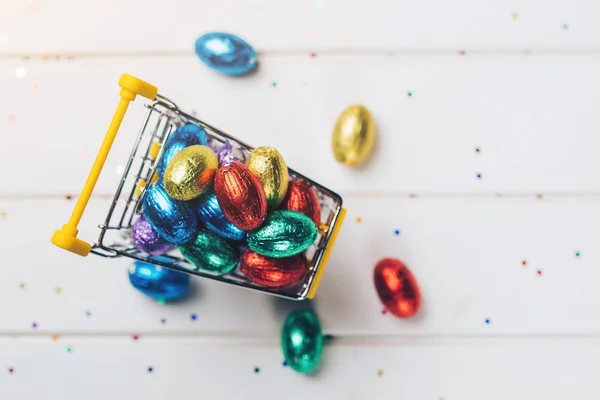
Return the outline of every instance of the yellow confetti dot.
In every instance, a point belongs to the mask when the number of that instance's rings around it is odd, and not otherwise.
[[[22,283],[19,284],[20,289],[24,289],[26,286],[26,284],[22,282]]]
[[[55,290],[56,294],[60,294],[62,293],[62,289],[59,287],[58,286]]]
[[[515,20],[518,18],[518,14],[516,13],[512,13],[512,17],[514,21]]]
[[[356,217],[355,221],[357,222],[355,223],[360,223],[362,222],[362,218],[360,217]]]
[[[377,376],[378,375],[379,377],[383,376],[383,370],[378,370]]]
[[[51,337],[53,341],[57,341],[59,338],[59,334],[52,334]]]
[[[5,211],[1,211],[0,213],[0,217],[2,218],[6,218],[7,214]]]

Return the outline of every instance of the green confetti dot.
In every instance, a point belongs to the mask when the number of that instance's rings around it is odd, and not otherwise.
[[[273,87],[277,87],[277,82],[273,82],[272,85]]]
[[[408,91],[410,92],[407,92],[407,96],[410,97],[412,97],[412,92]]]
[[[71,347],[67,347],[66,350],[69,354],[72,350]]]
[[[259,373],[260,372],[260,368],[259,367],[255,367],[254,370],[255,373]]]
[[[574,253],[576,257],[580,257],[580,255],[581,255],[579,251],[577,251]]]

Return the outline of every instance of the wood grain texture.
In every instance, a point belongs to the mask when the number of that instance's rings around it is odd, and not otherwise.
[[[1,31],[0,54],[85,52],[90,53],[191,52],[196,38],[206,32],[218,30],[241,34],[260,51],[337,51],[342,50],[365,51],[400,50],[426,51],[433,49],[453,52],[474,47],[487,50],[535,48],[561,48],[568,51],[574,46],[598,49],[599,29],[594,16],[600,11],[600,6],[594,2],[582,0],[551,2],[540,0],[513,0],[501,2],[493,0],[460,0],[452,2],[429,0],[417,2],[390,0],[373,0],[366,2],[351,2],[340,0],[306,1],[302,0],[235,0],[229,1],[205,0],[179,0],[169,3],[139,0],[95,0],[82,3],[75,0],[62,0],[58,2],[33,1],[29,4],[22,2],[4,2],[0,21]]]
[[[341,194],[395,194],[422,193],[443,194],[598,193],[600,182],[596,152],[598,124],[593,106],[600,102],[600,56],[543,56],[393,57],[333,56],[314,59],[308,56],[268,57],[255,75],[242,79],[228,79],[209,70],[192,56],[50,61],[0,61],[0,83],[8,95],[0,97],[0,109],[6,113],[0,119],[0,195],[79,193],[116,106],[118,95],[117,80],[122,72],[133,73],[159,86],[160,92],[176,101],[184,110],[197,113],[198,117],[254,146],[269,145],[278,148],[289,166]],[[373,111],[378,133],[375,153],[362,169],[350,169],[335,162],[331,149],[331,134],[336,118],[347,105],[360,102]],[[143,118],[142,99],[131,105],[97,187],[96,193],[113,194],[120,176],[115,172],[125,164]],[[24,79],[15,79],[14,72],[21,66],[29,72]]]
[[[45,399],[167,399],[197,396],[218,400],[235,398],[286,399],[346,400],[440,399],[488,399],[525,398],[533,400],[556,400],[574,397],[583,400],[598,399],[600,389],[593,366],[600,354],[600,343],[596,340],[497,340],[482,342],[467,341],[399,343],[384,345],[354,344],[341,341],[327,346],[324,351],[324,362],[315,376],[303,376],[282,365],[282,355],[276,341],[254,342],[241,340],[221,343],[165,338],[156,340],[141,338],[136,342],[129,338],[108,340],[101,338],[79,340],[66,337],[55,342],[30,340],[6,341],[0,345],[3,356],[3,370],[0,374],[0,396],[16,400],[38,398],[42,386]]]

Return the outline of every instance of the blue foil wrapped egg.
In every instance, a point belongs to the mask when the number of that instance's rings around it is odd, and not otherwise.
[[[212,32],[204,35],[198,38],[195,44],[195,52],[204,64],[211,68],[224,74],[233,76],[244,75],[252,71],[257,66],[257,56],[255,50],[245,41],[239,37],[230,33],[216,32]]]
[[[187,203],[171,198],[165,189],[161,184],[153,184],[146,191],[142,206],[142,210],[146,219],[159,236],[171,243],[178,244],[183,244],[194,238],[198,228],[198,222],[195,210]]]
[[[157,170],[159,178],[163,178],[166,167],[176,154],[185,148],[194,145],[207,145],[207,135],[205,131],[202,127],[191,123],[188,123],[176,129],[169,137],[166,143],[162,156],[159,161],[157,166]]]
[[[215,193],[210,193],[203,196],[196,202],[196,209],[201,222],[211,231],[224,238],[237,241],[242,240],[246,237],[246,232],[237,227],[226,218],[220,207],[217,199]]]
[[[163,301],[170,301],[179,299],[183,297],[187,294],[190,284],[190,275],[159,266],[154,265],[139,261],[135,261],[133,265],[129,268],[128,275],[132,286],[144,294],[156,300]]]

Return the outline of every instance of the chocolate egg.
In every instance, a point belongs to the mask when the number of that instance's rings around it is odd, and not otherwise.
[[[174,248],[174,244],[168,242],[157,233],[143,215],[141,215],[134,224],[131,231],[132,240],[136,248],[141,251],[151,255],[158,255],[166,253]]]
[[[239,251],[231,245],[224,239],[209,230],[203,229],[197,235],[195,239],[179,247],[182,254],[188,261],[200,269],[219,274],[225,274],[230,272],[237,267],[239,259]]]
[[[212,187],[213,178],[218,167],[218,161],[216,155],[209,147],[200,145],[194,145],[185,148],[175,155],[166,168],[163,179],[164,186],[170,196],[177,200],[187,201],[196,198]]]
[[[169,137],[166,143],[161,157],[158,163],[157,168],[158,176],[163,178],[166,167],[175,155],[185,148],[192,145],[207,145],[207,136],[205,130],[200,126],[190,123],[186,123],[186,124],[176,129]]]
[[[282,157],[278,151],[272,147],[262,146],[251,151],[246,161],[246,165],[259,179],[264,190],[268,206],[273,208],[279,206],[287,193],[289,181],[288,169]]]
[[[218,32],[213,32],[204,35],[197,39],[195,46],[195,52],[204,64],[211,68],[224,74],[234,76],[247,74],[253,70],[257,64],[257,58],[256,53],[252,47],[245,41],[239,37],[233,34]]]
[[[375,139],[375,126],[373,118],[367,108],[361,105],[350,105],[339,117],[333,130],[332,143],[333,152],[336,160],[341,163],[350,166],[356,166],[360,164],[365,160],[372,150]]]
[[[244,239],[246,236],[246,232],[237,227],[228,220],[223,213],[220,207],[217,199],[215,193],[209,193],[201,197],[196,204],[196,208],[201,222],[209,229],[218,235],[224,238],[238,241]]]
[[[240,271],[252,282],[270,288],[280,288],[292,286],[302,281],[307,272],[307,261],[303,254],[287,258],[270,258],[256,253],[250,250],[246,250],[242,255],[240,261]]]
[[[379,261],[376,265],[374,271],[374,282],[377,293],[381,301],[388,311],[394,315],[401,318],[409,318],[415,315],[420,308],[421,298],[418,285],[414,277],[408,268],[399,260],[390,258],[386,258]]]
[[[220,167],[221,166],[229,165],[232,162],[236,160],[243,162],[245,161],[245,156],[243,152],[239,149],[233,147],[228,141],[217,151],[217,155]]]
[[[259,227],[265,219],[267,211],[267,205],[264,191],[257,177],[242,163],[238,161],[234,161],[227,165],[219,168],[216,174],[214,184],[215,195],[224,214],[229,221],[239,228],[246,231],[255,229]]]
[[[193,238],[197,230],[198,226],[197,217],[195,211],[186,203],[178,201],[170,197],[163,186],[159,184],[155,184],[150,186],[146,189],[142,207],[143,214],[154,230],[161,237],[169,242],[176,244],[181,244],[186,242]]]
[[[132,286],[144,294],[156,300],[163,301],[176,300],[182,298],[187,294],[190,284],[190,276],[186,274],[166,268],[139,261],[135,261],[133,265],[129,268],[128,275]]]
[[[281,332],[281,345],[285,361],[292,369],[298,372],[308,374],[314,371],[320,363],[324,345],[324,337],[322,333],[320,322],[315,312],[309,309],[304,310],[296,310],[290,313],[285,320]]]
[[[252,251],[265,256],[275,258],[279,258],[290,257],[302,253],[312,245],[317,237],[318,233],[317,228],[313,221],[308,217],[296,211],[280,210],[271,212],[267,217],[264,224],[258,229],[248,233],[248,246]]]
[[[317,226],[320,225],[321,219],[321,213],[320,202],[314,188],[307,181],[300,179],[294,179],[290,184],[286,198],[283,204],[283,208],[289,210],[299,212],[309,217]]]

